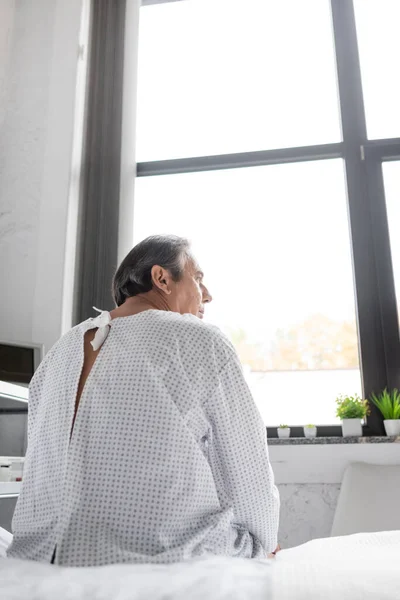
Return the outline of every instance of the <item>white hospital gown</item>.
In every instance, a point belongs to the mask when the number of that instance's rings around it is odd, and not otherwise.
[[[85,385],[71,436],[77,390],[84,356],[83,341],[85,332],[99,325],[101,319],[89,319],[66,334],[47,355],[31,382],[29,399],[28,446],[22,490],[13,520],[14,539],[7,556],[50,562],[56,549],[54,563],[73,566],[85,566],[118,563],[166,563],[209,554],[261,558],[275,549],[277,542],[279,499],[268,457],[265,428],[244,379],[235,350],[219,330],[189,315],[152,310],[132,316],[114,319]]]

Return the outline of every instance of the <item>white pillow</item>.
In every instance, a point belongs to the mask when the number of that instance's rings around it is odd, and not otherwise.
[[[372,532],[400,530],[400,465],[381,465],[362,463],[353,463],[348,466],[345,472],[338,501],[331,533],[333,537],[365,532]]]

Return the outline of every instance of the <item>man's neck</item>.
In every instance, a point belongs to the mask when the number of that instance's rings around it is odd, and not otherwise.
[[[114,318],[134,315],[149,310],[173,311],[173,308],[169,304],[165,294],[154,289],[149,292],[128,298],[122,305],[111,311],[111,317]]]

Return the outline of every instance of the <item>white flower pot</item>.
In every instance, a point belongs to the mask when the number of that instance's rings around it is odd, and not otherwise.
[[[278,437],[281,438],[289,438],[290,436],[290,428],[279,428],[277,429],[278,433]]]
[[[343,437],[362,437],[362,423],[361,419],[357,418],[351,419],[342,419],[342,431]]]
[[[304,427],[304,434],[306,438],[315,438],[317,434],[317,428],[315,427]]]
[[[400,419],[393,419],[391,420],[384,420],[384,424],[387,437],[388,436],[400,436]]]

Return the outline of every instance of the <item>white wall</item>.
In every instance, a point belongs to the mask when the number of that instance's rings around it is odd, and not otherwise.
[[[138,53],[139,20],[141,0],[127,0],[126,5],[125,39],[124,56],[122,123],[121,166],[120,195],[120,206],[118,240],[118,260],[120,263],[132,247],[135,178],[136,150],[135,144],[136,138],[136,101]]]
[[[79,40],[83,0],[0,0],[0,283],[0,338],[9,340],[45,343],[46,350],[55,342],[62,332],[65,263],[75,110]]]

